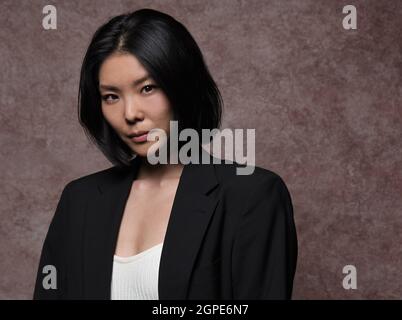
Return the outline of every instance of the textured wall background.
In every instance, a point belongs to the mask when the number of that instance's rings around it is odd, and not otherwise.
[[[76,107],[80,65],[91,36],[98,26],[114,15],[148,6],[169,13],[186,25],[201,47],[210,69],[222,92],[226,106],[223,128],[256,128],[257,165],[273,170],[283,177],[292,195],[299,238],[299,257],[294,289],[294,299],[402,298],[402,292],[402,137],[401,41],[402,19],[402,1],[356,0],[231,1],[124,1],[88,0],[50,1],[58,10],[58,30],[42,29],[42,9],[49,1],[2,1],[0,5],[0,89],[1,171],[0,200],[1,204],[0,247],[0,299],[31,298],[35,274],[42,243],[62,189],[68,181],[111,166],[101,153],[87,141],[78,123]],[[353,3],[357,8],[358,30],[342,29],[342,6]],[[348,264],[357,266],[358,290],[345,290],[342,286],[342,267]]]

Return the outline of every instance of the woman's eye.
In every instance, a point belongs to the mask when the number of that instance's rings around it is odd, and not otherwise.
[[[155,88],[157,87],[154,85],[147,85],[143,87],[141,91],[144,91],[145,93],[149,93],[153,91],[154,87]]]
[[[112,94],[106,94],[108,95],[104,95],[102,98],[105,102],[109,103],[113,103],[117,98],[118,97]]]

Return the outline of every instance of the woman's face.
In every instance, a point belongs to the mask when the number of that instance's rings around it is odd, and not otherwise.
[[[99,88],[102,101],[102,112],[106,120],[126,144],[139,156],[146,157],[149,147],[158,142],[150,141],[144,141],[140,142],[128,137],[128,135],[157,128],[164,130],[168,137],[170,133],[170,121],[173,120],[173,111],[166,95],[157,85],[134,55],[126,53],[115,53],[107,58],[100,67],[99,74]]]

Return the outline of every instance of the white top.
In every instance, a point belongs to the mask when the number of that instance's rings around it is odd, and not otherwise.
[[[163,243],[161,243],[130,257],[122,257],[114,255],[113,270],[112,275],[111,296],[111,300],[158,300],[158,282],[159,266]]]

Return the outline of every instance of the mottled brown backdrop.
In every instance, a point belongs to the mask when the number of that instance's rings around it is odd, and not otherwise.
[[[38,260],[43,240],[63,187],[70,180],[112,166],[99,151],[88,142],[77,120],[77,96],[80,66],[92,33],[111,16],[145,7],[157,9],[170,14],[186,25],[200,46],[211,72],[222,92],[225,104],[223,128],[256,128],[256,164],[272,170],[284,177],[292,196],[299,240],[299,257],[294,289],[294,299],[348,299],[401,298],[402,292],[402,118],[401,59],[402,1],[358,0],[237,1],[233,0],[205,1],[112,1],[108,0],[30,1],[1,0],[0,5],[0,85],[1,174],[0,197],[1,204],[0,249],[0,299],[31,299]],[[55,5],[58,13],[57,30],[44,30],[42,26],[42,8],[49,3]],[[357,7],[357,30],[344,30],[342,26],[342,7],[351,3]],[[345,290],[342,286],[342,268],[349,263],[357,268],[357,290]]]

